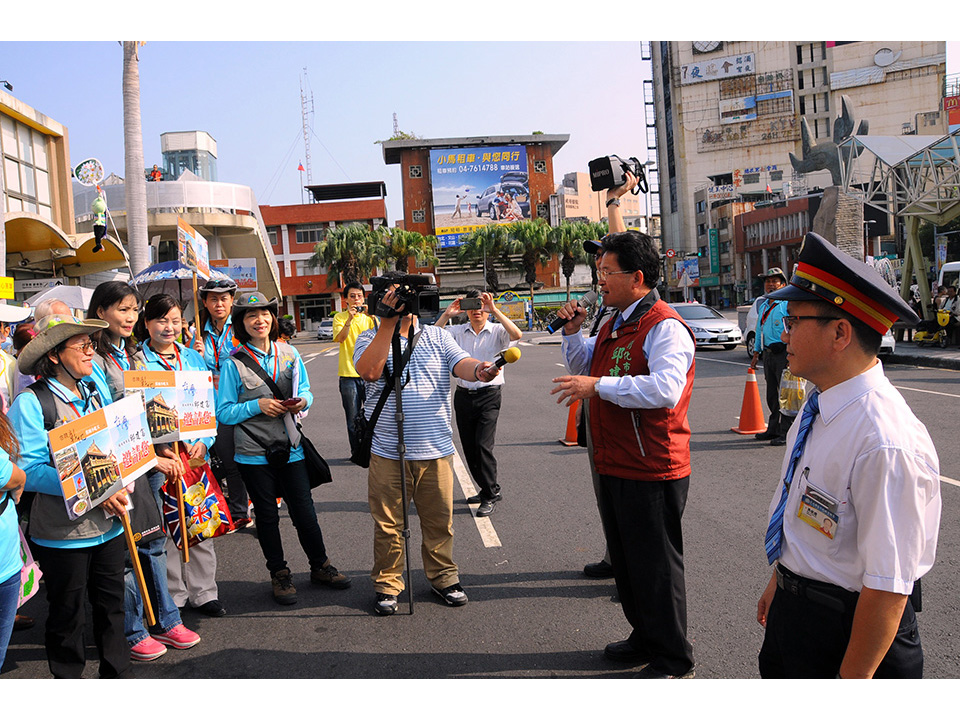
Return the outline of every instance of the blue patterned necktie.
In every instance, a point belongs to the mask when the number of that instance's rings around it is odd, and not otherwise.
[[[769,564],[780,558],[783,533],[783,518],[790,485],[812,425],[814,420],[819,413],[819,391],[813,391],[808,398],[803,412],[796,439],[791,454],[786,474],[783,480],[783,490],[777,506],[772,514],[765,538],[765,548]]]

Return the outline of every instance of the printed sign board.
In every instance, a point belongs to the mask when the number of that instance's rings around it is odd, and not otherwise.
[[[216,435],[215,400],[212,373],[204,371],[124,371],[124,394],[141,396],[144,405],[149,435],[152,443],[165,443],[177,441],[192,441]]]
[[[179,260],[183,265],[197,270],[197,274],[204,279],[209,279],[210,271],[208,245],[206,240],[187,223],[178,217],[178,254]]]

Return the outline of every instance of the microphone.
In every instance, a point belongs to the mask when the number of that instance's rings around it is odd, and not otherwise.
[[[577,302],[580,307],[584,308],[592,306],[597,301],[598,297],[597,293],[593,291],[589,291],[582,296]],[[569,321],[559,317],[558,317],[551,322],[547,329],[550,334],[563,327]]]
[[[521,357],[521,351],[516,347],[510,347],[503,351],[498,359],[494,363],[497,368],[501,368],[506,364],[515,362]]]

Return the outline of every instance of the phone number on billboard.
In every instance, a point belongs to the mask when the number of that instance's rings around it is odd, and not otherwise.
[[[440,168],[436,170],[437,174],[445,174],[449,173],[454,174],[464,172],[470,172],[507,171],[520,171],[520,164],[503,164],[491,163],[493,164],[471,165],[461,165],[457,167],[450,167]]]

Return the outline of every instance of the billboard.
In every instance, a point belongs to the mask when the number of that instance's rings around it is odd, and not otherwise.
[[[210,267],[222,272],[233,280],[237,284],[238,292],[252,292],[257,290],[257,267],[255,258],[230,258],[228,259],[214,259],[209,261]]]
[[[507,223],[530,218],[529,183],[525,146],[512,146],[493,146],[434,149],[430,151],[431,179],[435,234],[440,248],[460,245],[465,236],[482,226],[495,223]]]

